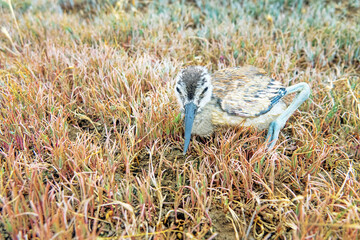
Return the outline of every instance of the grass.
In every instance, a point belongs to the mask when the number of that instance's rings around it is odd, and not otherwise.
[[[93,1],[79,0],[72,6],[66,1],[3,1],[0,5],[2,31],[0,37],[0,144],[1,156],[0,179],[0,238],[80,239],[109,238],[134,239],[262,239],[268,238],[313,239],[355,239],[359,237],[360,225],[359,165],[360,155],[360,43],[359,15],[360,2],[355,0],[341,3],[330,1],[244,1],[240,2],[214,1]],[[289,120],[282,132],[275,150],[270,153],[265,152],[263,142],[266,133],[250,128],[223,128],[207,139],[193,138],[188,155],[182,156],[183,127],[173,90],[174,78],[181,67],[195,64],[207,66],[211,71],[226,67],[250,64],[263,68],[286,86],[305,81],[312,87],[312,95]]]

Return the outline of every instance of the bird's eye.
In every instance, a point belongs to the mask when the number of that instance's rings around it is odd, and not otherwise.
[[[203,91],[201,95],[205,94],[205,93],[208,89],[208,87],[206,87]]]
[[[208,89],[208,87],[205,87],[201,94],[200,93],[200,98],[203,98],[205,94],[205,93]]]
[[[180,87],[176,87],[176,91],[180,94],[181,94],[181,92],[179,88]]]

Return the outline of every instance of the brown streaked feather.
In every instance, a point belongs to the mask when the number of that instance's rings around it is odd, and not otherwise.
[[[223,69],[216,72],[212,75],[213,92],[213,96],[219,99],[221,108],[228,113],[244,117],[255,117],[266,113],[285,95],[286,91],[280,82],[276,81],[265,75],[267,73],[262,69],[251,66],[245,66],[243,67],[236,67]]]

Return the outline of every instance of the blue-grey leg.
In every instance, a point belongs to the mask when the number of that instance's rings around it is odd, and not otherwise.
[[[269,125],[268,133],[266,138],[268,143],[269,143],[268,148],[268,150],[271,150],[275,145],[279,135],[280,130],[283,128],[286,122],[294,112],[303,102],[309,98],[311,92],[310,88],[307,83],[300,83],[286,88],[286,95],[296,92],[300,92],[299,93],[285,111],[274,121]]]

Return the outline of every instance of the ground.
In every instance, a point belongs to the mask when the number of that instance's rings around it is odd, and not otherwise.
[[[0,234],[3,239],[224,239],[358,239],[360,226],[359,164],[360,156],[360,5],[358,1],[188,1],[60,0],[40,1],[0,0],[0,105]],[[182,154],[184,132],[182,118],[173,90],[176,76],[180,69],[189,65],[204,65],[212,72],[227,67],[252,65],[263,68],[273,78],[288,86],[301,82],[307,82],[313,91],[310,97],[289,120],[282,131],[274,150],[267,152],[263,141],[267,132],[241,126],[233,128],[223,127],[207,138],[193,137],[187,155]],[[293,95],[284,100],[290,104]]]

